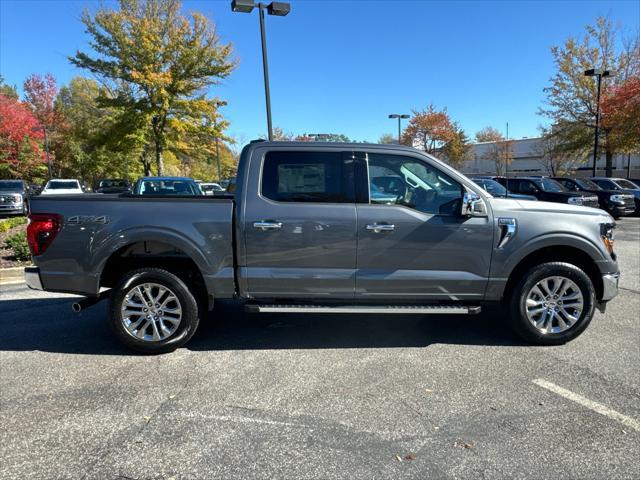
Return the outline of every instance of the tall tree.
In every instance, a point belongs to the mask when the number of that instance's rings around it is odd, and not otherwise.
[[[63,121],[62,117],[55,107],[55,101],[58,90],[55,78],[48,73],[43,77],[37,74],[30,75],[25,81],[23,86],[25,101],[31,108],[35,116],[39,121],[44,137],[46,154],[50,175],[52,174],[53,162],[55,155],[50,148],[51,144],[62,125]]]
[[[128,131],[115,131],[119,112],[115,109],[101,106],[100,98],[109,96],[109,92],[92,79],[75,76],[68,85],[61,88],[56,99],[56,110],[66,119],[54,147],[59,165],[64,175],[76,176],[93,183],[99,178],[109,177],[130,178],[140,173],[142,169],[132,162],[139,154],[139,146],[125,143],[129,135],[135,134],[135,130],[130,130],[133,122],[127,122]]]
[[[108,104],[131,113],[129,117],[148,122],[158,174],[164,174],[163,156],[168,144],[169,129],[188,118],[194,122],[207,115],[211,107],[201,100],[205,90],[230,74],[236,64],[231,59],[231,45],[221,43],[213,23],[200,13],[192,13],[189,18],[181,15],[181,3],[176,0],[120,0],[118,11],[107,8],[99,10],[93,18],[87,11],[83,15],[82,20],[92,38],[93,55],[78,51],[70,60],[75,65],[90,71],[109,84],[114,91],[126,86],[125,94],[115,95]]]
[[[504,137],[500,131],[493,127],[487,126],[482,129],[475,134],[475,138],[476,142],[482,143],[487,142],[493,142],[500,141],[504,140]]]
[[[41,144],[44,135],[39,126],[39,121],[28,106],[13,98],[0,94],[0,178],[21,178],[31,181],[43,175],[43,164],[44,158]]]
[[[482,158],[491,162],[494,164],[496,175],[505,175],[508,167],[513,162],[515,143],[511,140],[507,140],[500,131],[493,127],[488,126],[475,133],[476,141],[480,143],[489,143],[481,157]]]
[[[273,140],[278,141],[292,141],[294,137],[295,136],[291,133],[286,131],[280,127],[276,126],[273,130]]]
[[[16,87],[6,84],[3,76],[0,74],[0,95],[16,100],[18,100],[19,96]]]
[[[456,125],[454,123],[454,132],[450,139],[444,146],[442,149],[443,155],[448,164],[457,169],[461,169],[469,158],[471,147],[464,131]]]
[[[540,127],[541,137],[535,149],[539,157],[538,161],[548,174],[552,176],[569,174],[579,167],[584,161],[584,156],[577,155],[576,152],[587,151],[584,146],[593,144],[593,132],[574,122],[562,122],[548,127]]]
[[[585,162],[593,144],[593,129],[597,107],[597,87],[594,78],[584,76],[584,70],[591,68],[614,71],[616,76],[606,78],[602,83],[602,96],[606,97],[610,88],[629,79],[640,75],[640,42],[637,36],[633,39],[620,42],[616,41],[616,31],[610,20],[599,16],[594,25],[587,26],[585,34],[580,38],[568,38],[563,45],[551,47],[557,70],[549,86],[544,89],[546,96],[546,106],[539,111],[551,120],[557,147],[567,152],[570,147],[574,156]],[[604,117],[600,145],[606,156],[606,172],[609,177],[612,171],[612,157],[620,147],[615,143],[616,134],[614,125],[608,125]],[[583,142],[577,140],[583,138]]]
[[[379,144],[394,144],[398,142],[398,138],[392,134],[388,133],[386,133],[381,135],[378,141]]]
[[[421,111],[415,110],[412,111],[413,115],[403,133],[402,138],[402,143],[408,145],[416,146],[421,149],[430,154],[436,154],[448,142],[452,139],[455,134],[455,126],[445,109],[438,111],[432,103],[426,109]]]
[[[610,131],[610,140],[621,151],[627,153],[631,153],[640,151],[640,77],[630,77],[627,81],[608,90],[607,94],[604,98],[601,106],[603,114],[603,121],[605,125]]]

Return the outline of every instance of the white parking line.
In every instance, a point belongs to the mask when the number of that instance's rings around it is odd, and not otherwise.
[[[583,396],[570,391],[543,379],[536,379],[532,382],[541,387],[551,391],[561,396],[590,409],[595,412],[608,417],[621,423],[626,426],[640,432],[640,421],[616,411],[606,406],[591,400]]]

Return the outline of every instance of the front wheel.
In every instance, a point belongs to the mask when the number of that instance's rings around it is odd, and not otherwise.
[[[541,345],[557,345],[565,343],[577,337],[587,328],[593,317],[595,305],[595,292],[592,281],[584,271],[572,264],[560,262],[550,262],[535,266],[525,273],[512,292],[509,315],[511,324],[516,333],[529,342]]]
[[[193,336],[199,323],[197,302],[188,287],[180,278],[165,270],[154,268],[133,270],[124,276],[111,295],[109,313],[110,326],[120,341],[129,348],[144,353],[164,353],[172,351],[183,345]]]

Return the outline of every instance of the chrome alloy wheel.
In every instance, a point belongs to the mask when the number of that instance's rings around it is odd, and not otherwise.
[[[541,280],[532,287],[527,296],[526,303],[526,310],[527,318],[536,329],[545,334],[563,332],[571,328],[579,319],[583,311],[584,301],[582,293],[576,283],[566,277],[558,276],[551,276]]]
[[[170,289],[165,286],[153,283],[144,283],[129,290],[122,301],[121,310],[122,323],[128,333],[136,339],[151,342],[156,342],[164,340],[175,333],[180,324],[182,316],[182,309],[179,299]]]

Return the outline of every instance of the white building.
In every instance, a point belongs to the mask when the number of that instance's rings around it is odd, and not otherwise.
[[[509,176],[518,175],[546,175],[550,174],[545,167],[542,154],[541,137],[513,140],[513,162],[508,166]],[[490,155],[495,146],[495,142],[473,143],[471,151],[471,159],[462,167],[461,172],[468,174],[496,174],[495,164]],[[630,158],[625,154],[613,156],[613,177],[627,177],[627,165]],[[640,178],[640,153],[630,155],[631,171],[629,177],[634,178]],[[585,163],[577,163],[576,175],[582,177],[591,176],[591,158]],[[597,163],[597,175],[605,176],[605,155],[600,151],[601,155]]]

